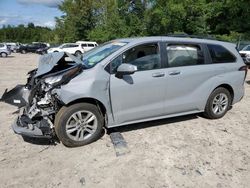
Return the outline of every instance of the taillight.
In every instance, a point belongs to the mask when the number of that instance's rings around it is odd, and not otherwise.
[[[241,67],[240,66],[239,71],[245,71],[245,76],[244,81],[247,75],[248,69],[248,65],[247,67],[246,65]]]

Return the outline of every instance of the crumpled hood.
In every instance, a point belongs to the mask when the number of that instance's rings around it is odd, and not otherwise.
[[[71,65],[73,60],[73,63],[81,64],[82,62],[81,60],[70,54],[66,52],[54,52],[56,53],[52,53],[46,54],[41,56],[39,60],[38,67],[35,77],[37,77],[45,74],[51,71],[55,66],[60,64],[60,65],[64,63],[65,65],[68,63],[69,63],[68,61],[62,60],[62,59],[67,57],[71,59],[70,63],[71,61]]]

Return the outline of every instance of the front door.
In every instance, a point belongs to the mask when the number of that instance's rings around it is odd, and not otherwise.
[[[154,43],[150,44],[146,44],[137,46],[130,49],[125,52],[119,56],[111,62],[111,71],[112,73],[110,79],[110,90],[112,109],[114,116],[115,124],[124,124],[129,122],[138,121],[143,119],[152,118],[163,115],[164,101],[166,89],[165,84],[165,70],[162,66],[160,55],[160,49],[158,43]],[[122,63],[127,63],[132,64],[137,66],[138,71],[131,75],[126,75],[121,78],[117,78],[115,74],[117,67]]]

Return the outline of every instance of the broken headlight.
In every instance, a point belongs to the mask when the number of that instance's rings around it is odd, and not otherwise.
[[[60,75],[56,76],[45,78],[44,82],[47,84],[52,85],[54,85],[61,81],[63,77],[63,75]]]
[[[81,72],[83,67],[81,66],[83,65],[77,65],[79,66],[75,66],[75,67],[65,71],[62,73],[54,76],[48,77],[44,79],[44,82],[49,85],[49,86],[53,88],[63,84],[67,84],[67,83]]]

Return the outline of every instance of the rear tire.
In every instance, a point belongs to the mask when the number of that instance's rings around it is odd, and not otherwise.
[[[218,119],[223,117],[227,112],[229,110],[232,103],[232,97],[229,91],[226,89],[222,87],[218,87],[220,88],[216,88],[210,95],[207,102],[204,113],[204,116],[210,119]]]
[[[95,105],[88,103],[78,103],[72,105],[68,107],[62,107],[57,114],[55,120],[55,130],[56,134],[59,139],[65,146],[72,147],[76,147],[85,145],[93,142],[100,138],[103,131],[104,120],[103,116]]]
[[[2,58],[3,57],[5,58],[9,55],[7,53],[3,52],[0,54]]]

